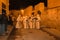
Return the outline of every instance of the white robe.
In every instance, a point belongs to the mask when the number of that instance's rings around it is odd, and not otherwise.
[[[28,21],[27,16],[24,16],[23,19],[23,24],[25,29],[28,28],[27,19]]]
[[[32,29],[33,27],[32,21],[32,17],[30,17],[29,20],[29,28]]]
[[[35,28],[36,26],[36,20],[34,15],[32,18],[32,26],[33,24],[32,28]]]
[[[23,20],[20,14],[17,19],[16,28],[22,28],[22,20]]]
[[[37,15],[36,18],[37,18],[36,23],[36,29],[40,29],[40,23],[41,19],[39,15]]]

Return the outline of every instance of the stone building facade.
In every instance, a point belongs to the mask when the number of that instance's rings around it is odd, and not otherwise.
[[[7,15],[9,15],[9,0],[0,0],[0,13],[1,15],[3,11],[1,10],[5,10]]]

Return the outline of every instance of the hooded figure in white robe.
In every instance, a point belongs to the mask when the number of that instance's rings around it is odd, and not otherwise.
[[[28,27],[28,23],[27,23],[28,21],[28,17],[27,16],[23,16],[23,23],[24,29],[27,29]]]
[[[21,15],[20,14],[17,18],[16,28],[22,28],[23,24],[22,23],[23,19]]]
[[[33,28],[32,25],[33,27],[32,22],[32,17],[30,16],[28,20],[29,24],[29,28],[32,29]]]
[[[34,13],[34,11],[31,16],[29,18],[29,23],[30,29],[36,28],[35,27],[35,21],[34,17],[35,19]]]
[[[41,20],[40,15],[41,17],[41,12],[39,10],[38,13],[36,16],[37,20],[36,21],[36,29],[40,29],[41,24],[40,26],[41,23]]]

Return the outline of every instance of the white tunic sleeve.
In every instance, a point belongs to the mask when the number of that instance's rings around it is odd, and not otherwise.
[[[17,19],[17,21],[20,21],[20,16],[21,18],[20,14]]]

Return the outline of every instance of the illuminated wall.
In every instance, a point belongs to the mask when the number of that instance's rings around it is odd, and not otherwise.
[[[50,8],[58,6],[60,6],[60,0],[48,0],[48,7]]]
[[[0,13],[2,13],[2,3],[5,4],[6,8],[5,10],[6,10],[7,15],[9,15],[9,0],[0,0]]]
[[[35,6],[35,11],[37,12],[39,9],[42,13],[44,10],[44,3],[40,3],[36,5]]]
[[[44,6],[42,2],[40,7],[40,3],[35,6],[35,10],[36,8],[35,12],[36,14],[38,9],[39,10],[42,12],[41,17],[41,25],[45,27],[59,28],[58,29],[60,30],[60,7],[57,7],[55,6],[60,6],[59,2],[60,4],[60,1],[58,0],[48,0],[48,9],[45,9],[44,11]],[[52,8],[55,7],[57,8]],[[49,8],[50,8],[50,9],[49,10]]]
[[[30,16],[32,12],[33,7],[32,6],[28,6],[28,7],[24,9],[24,15],[29,15]]]
[[[2,12],[2,4],[1,0],[0,1],[0,15]]]
[[[46,21],[48,26],[55,28],[56,28],[60,29],[60,7],[56,7],[59,6],[60,6],[60,0],[48,0],[48,10],[46,11],[47,13],[46,12],[47,18],[46,16],[47,20]],[[54,8],[55,7],[57,8]],[[49,8],[50,8],[50,9],[49,10]]]

